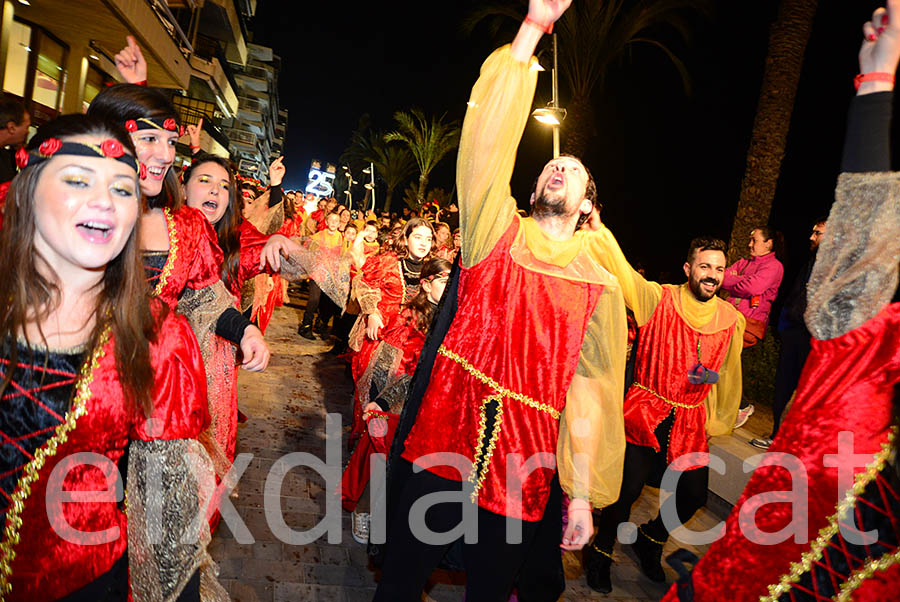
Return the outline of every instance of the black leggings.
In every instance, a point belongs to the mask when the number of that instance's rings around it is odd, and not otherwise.
[[[519,599],[523,601],[545,602],[556,601],[565,587],[562,570],[560,545],[562,532],[561,493],[558,480],[554,478],[543,519],[536,522],[518,521],[478,508],[478,542],[462,546],[466,577],[466,602],[506,602],[513,587],[519,585]],[[442,478],[425,470],[409,477],[393,511],[387,541],[387,550],[380,582],[373,602],[418,602],[429,577],[440,562],[450,545],[430,545],[417,539],[409,527],[409,511],[415,501],[427,494],[443,491],[461,491],[461,482]],[[425,521],[429,529],[440,534],[458,526],[462,519],[462,503],[433,504],[426,513]],[[506,543],[507,519],[521,526],[522,542],[517,544]]]
[[[317,312],[319,321],[327,325],[331,317],[337,313],[338,307],[327,295],[323,295],[321,289],[315,281],[309,280],[309,295],[302,322],[303,326],[311,326]]]
[[[661,445],[661,451],[657,452],[650,447],[627,443],[625,452],[623,478],[619,497],[617,501],[601,511],[594,541],[594,545],[605,551],[611,551],[614,545],[619,524],[628,521],[632,506],[639,497],[645,484],[649,482],[657,482],[666,468],[667,445]],[[670,505],[674,503],[680,523],[684,524],[701,508],[706,504],[709,473],[708,466],[681,472],[675,493],[666,500],[663,507],[667,512],[671,511]],[[662,521],[661,514],[642,527],[645,534],[658,541],[665,541],[669,534]],[[668,432],[674,419],[670,416],[656,429],[657,440],[663,442],[668,442]]]

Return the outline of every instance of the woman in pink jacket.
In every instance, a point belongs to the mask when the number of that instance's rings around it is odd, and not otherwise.
[[[731,302],[746,319],[743,348],[753,347],[764,337],[772,305],[777,295],[785,271],[778,257],[782,255],[783,239],[782,234],[768,227],[758,227],[751,231],[749,243],[750,258],[740,260],[726,268],[721,290],[727,293],[727,300]],[[753,412],[754,406],[742,401],[734,429],[742,426]]]

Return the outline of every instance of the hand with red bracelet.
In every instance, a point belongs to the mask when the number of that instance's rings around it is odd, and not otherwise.
[[[540,28],[546,33],[551,33],[553,25],[562,15],[570,5],[572,0],[530,0],[528,13],[526,17],[526,22],[534,25]]]
[[[127,36],[127,46],[120,51],[114,58],[116,67],[123,79],[128,83],[146,85],[147,79],[147,64],[141,50],[133,36]]]
[[[201,147],[201,134],[203,123],[203,118],[201,117],[196,125],[187,125],[186,130],[190,139],[190,147],[193,155],[199,152]]]
[[[858,95],[884,91],[890,91],[894,89],[893,79],[900,61],[900,0],[888,0],[885,8],[879,8],[873,14],[872,19],[863,25],[864,40],[859,53],[860,76],[857,80],[859,84]]]

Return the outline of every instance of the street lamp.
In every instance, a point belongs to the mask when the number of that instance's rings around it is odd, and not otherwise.
[[[347,179],[347,188],[345,191],[345,195],[347,195],[348,205],[348,209],[352,209],[352,196],[351,189],[352,185],[359,183],[353,179],[352,174],[348,166],[343,166],[344,173]]]
[[[364,186],[366,189],[371,191],[371,196],[372,204],[371,202],[372,212],[374,212],[375,204],[375,175],[374,164],[370,162],[370,166],[362,170],[364,174],[370,175],[370,183],[365,184]]]
[[[563,120],[565,119],[567,112],[564,108],[559,107],[558,98],[558,75],[557,52],[557,38],[555,33],[552,34],[553,66],[551,70],[552,80],[552,98],[546,107],[538,108],[533,111],[532,115],[539,123],[552,126],[553,138],[553,158],[559,157],[560,151],[559,129]],[[544,70],[542,68],[535,70]]]

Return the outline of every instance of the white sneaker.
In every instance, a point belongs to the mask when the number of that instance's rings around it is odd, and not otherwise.
[[[351,514],[351,533],[354,540],[358,543],[364,545],[368,543],[369,535],[369,513],[358,513],[354,511]]]
[[[752,439],[749,443],[750,445],[760,449],[766,450],[770,447],[772,443],[772,439],[767,437],[763,437],[761,438],[756,438]]]
[[[746,423],[749,418],[754,412],[755,407],[751,404],[746,407],[739,410],[734,426],[734,429],[740,428]]]

